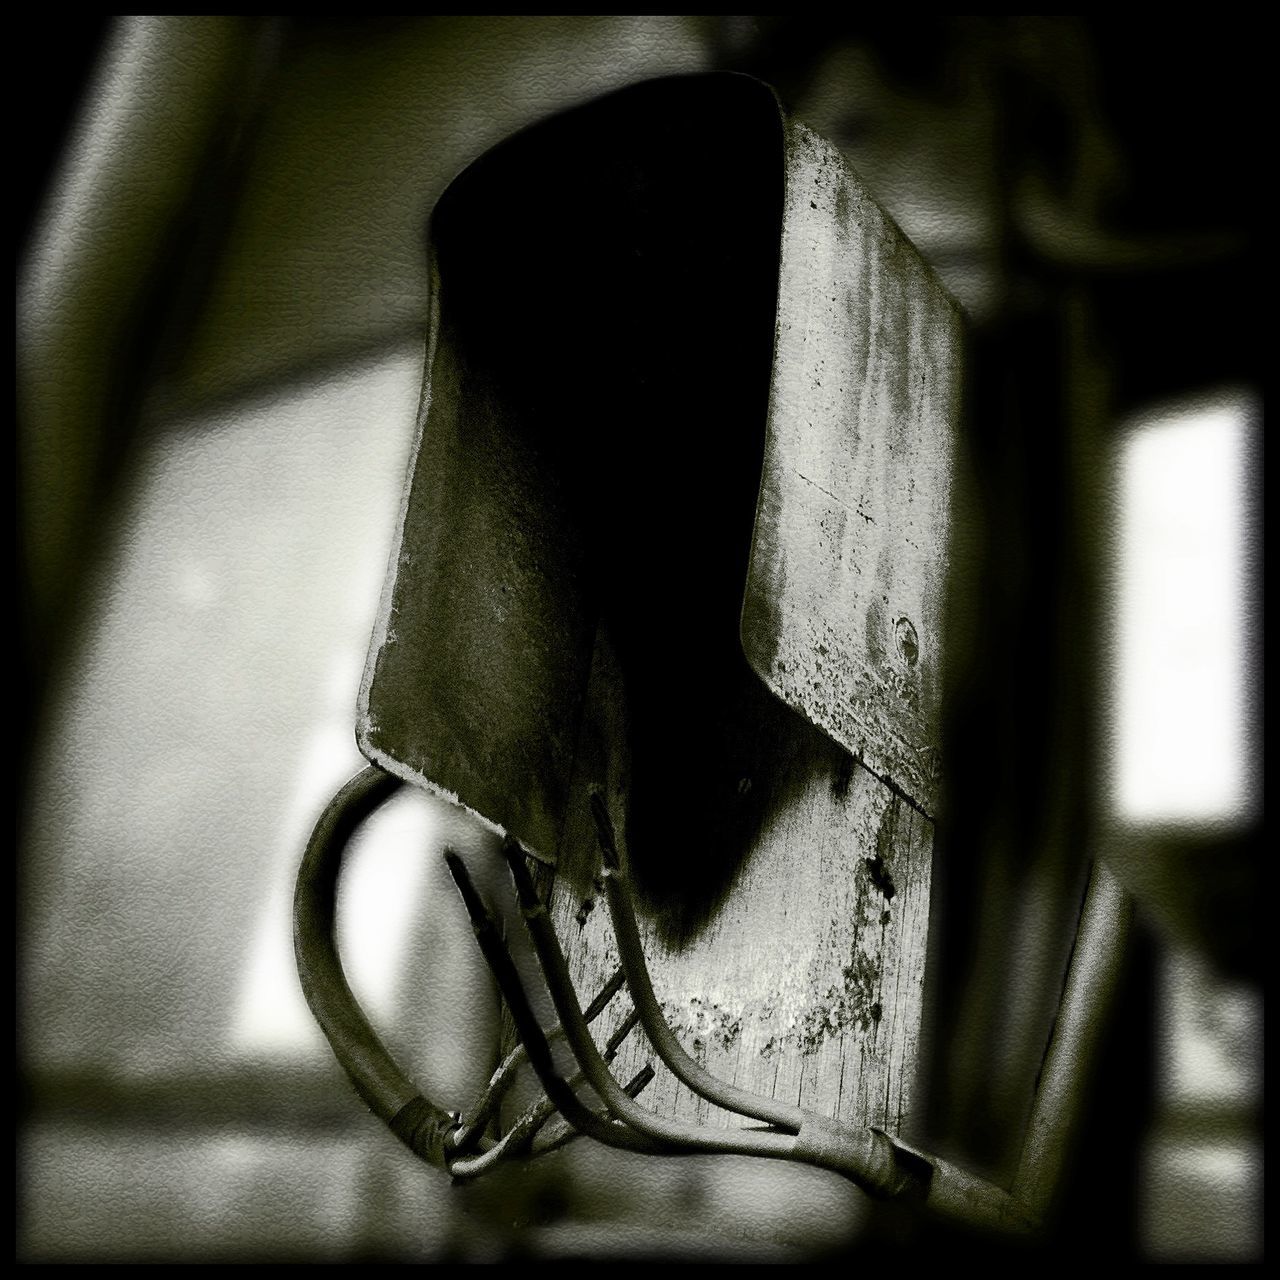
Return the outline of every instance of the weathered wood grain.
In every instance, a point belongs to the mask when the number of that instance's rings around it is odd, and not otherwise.
[[[816,730],[797,719],[799,734],[765,740],[755,754],[755,787],[764,791],[762,821],[716,911],[691,940],[674,940],[661,904],[640,904],[641,926],[656,993],[685,1048],[714,1072],[745,1088],[843,1118],[896,1131],[910,1107],[926,950],[933,823]],[[600,860],[588,807],[592,786],[605,787],[625,860],[639,864],[650,851],[627,847],[629,798],[625,735],[616,732],[606,757],[600,750],[610,723],[620,728],[620,693],[598,651],[552,897],[552,914],[583,1004],[619,963],[600,881]],[[739,1121],[693,1095],[657,1061],[640,1030],[631,1032],[614,1064],[617,1077],[625,1081],[647,1061],[659,1068],[644,1103],[661,1114],[723,1125]],[[594,1027],[601,1048],[631,1008],[623,992]],[[700,849],[678,847],[692,833],[674,828],[669,834],[678,859],[697,859]]]

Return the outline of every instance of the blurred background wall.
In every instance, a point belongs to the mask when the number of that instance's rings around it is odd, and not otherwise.
[[[292,873],[323,801],[361,762],[353,742],[353,705],[391,543],[422,377],[428,212],[451,178],[489,145],[550,112],[646,77],[727,67],[771,82],[791,111],[839,146],[962,305],[970,325],[968,484],[948,756],[952,793],[936,856],[924,1134],[969,1167],[1006,1177],[1015,1158],[1069,948],[1087,853],[1105,849],[1139,900],[1138,936],[1060,1219],[1061,1246],[1141,1259],[1256,1259],[1261,1253],[1260,363],[1257,43],[1237,29],[1150,25],[1132,32],[1087,19],[678,17],[494,18],[132,19],[37,24],[24,54],[37,64],[21,177],[17,331],[19,671],[18,1047],[23,1083],[18,1152],[18,1253],[24,1260],[441,1259],[596,1253],[782,1259],[916,1237],[870,1221],[860,1195],[828,1175],[734,1160],[651,1162],[577,1145],[540,1165],[462,1189],[414,1162],[355,1101],[295,990],[288,920]],[[357,991],[431,1095],[460,1106],[490,1070],[496,1011],[464,920],[426,850],[474,838],[448,806],[404,795],[360,836],[339,917]],[[1124,550],[1142,512],[1164,561]],[[1165,672],[1136,703],[1124,692],[1141,672]],[[1165,614],[1132,610],[1165,582]]]

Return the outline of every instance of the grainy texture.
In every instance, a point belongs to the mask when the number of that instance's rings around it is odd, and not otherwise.
[[[589,806],[591,788],[603,788],[632,878],[659,999],[689,1051],[737,1085],[847,1120],[898,1130],[910,1110],[925,965],[938,737],[940,592],[947,551],[952,434],[959,396],[958,312],[923,263],[828,143],[778,116],[775,100],[750,81],[653,86],[536,133],[464,174],[436,212],[437,306],[413,485],[362,695],[360,747],[387,769],[454,795],[554,867],[552,913],[584,1005],[617,967]],[[590,190],[591,220],[572,199],[518,243],[483,218],[528,194],[526,170],[539,192]],[[729,1123],[662,1069],[643,1098],[664,1115]],[[630,1033],[613,1067],[624,1080],[654,1058],[640,1032]],[[540,256],[556,263],[555,312],[521,311],[531,297],[548,307]],[[630,1008],[621,995],[594,1027],[603,1048]]]
[[[834,147],[795,123],[790,130],[776,341],[765,462],[742,629],[746,655],[772,690],[932,814],[937,778],[942,595],[948,538],[954,428],[960,404],[959,312],[919,256],[867,193]]]
[[[763,793],[762,808],[714,908],[693,936],[672,927],[662,904],[651,899],[645,939],[658,998],[689,1052],[737,1085],[847,1120],[898,1131],[909,1110],[922,1008],[938,744],[941,596],[948,540],[953,436],[959,405],[959,318],[955,307],[900,232],[875,205],[835,150],[802,126],[790,123],[775,349],[764,466],[742,627],[745,654],[767,686],[811,724],[758,735],[745,784]],[[588,868],[598,868],[587,812],[589,786],[606,785],[618,831],[627,831],[629,759],[617,709],[624,691],[610,685],[598,650],[554,893],[554,917],[581,993],[596,990],[618,960],[606,910],[597,909]],[[662,1114],[726,1124],[732,1120],[660,1068],[644,1102]],[[615,1065],[622,1080],[654,1056],[641,1035],[631,1034]],[[691,862],[703,856],[696,832],[674,827],[669,838]],[[597,1026],[602,1045],[629,1008],[621,999]],[[725,766],[708,760],[708,779]]]
[[[806,744],[783,743],[774,755],[774,777],[758,776],[756,787],[770,789],[762,824],[718,910],[689,944],[673,945],[659,913],[641,911],[641,928],[657,996],[686,1049],[709,1069],[742,1087],[839,1117],[897,1130],[910,1106],[926,949],[933,823],[811,729]],[[592,880],[600,865],[588,807],[592,778],[584,770],[575,781],[553,899],[553,918],[583,1001],[619,963],[606,904]],[[624,1080],[649,1061],[659,1068],[643,1104],[663,1114],[719,1124],[738,1121],[692,1094],[657,1061],[642,1034],[634,1030],[625,1042],[613,1069]],[[631,1007],[622,993],[593,1028],[602,1048]],[[626,797],[610,788],[618,831],[625,831]],[[675,828],[670,841],[678,848],[689,835]]]
[[[360,696],[357,733],[362,753],[393,773],[457,800],[541,850],[558,843],[564,792],[571,764],[572,730],[587,678],[591,630],[578,580],[579,545],[558,501],[556,477],[522,433],[509,429],[500,392],[472,367],[440,316],[437,278],[421,429],[394,562],[383,598]]]

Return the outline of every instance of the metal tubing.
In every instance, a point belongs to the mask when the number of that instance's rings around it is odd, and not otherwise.
[[[510,838],[503,844],[524,917],[566,1038],[589,1082],[615,1116],[656,1140],[706,1153],[744,1154],[786,1158],[795,1155],[795,1139],[790,1135],[757,1131],[711,1129],[705,1126],[694,1126],[660,1117],[637,1105],[614,1080],[592,1038],[577,1001],[568,968],[556,934],[524,864],[524,854],[518,843]]]
[[[571,1139],[579,1136],[562,1117],[558,1117],[540,1132],[532,1145],[531,1155],[538,1156],[557,1149]],[[633,1099],[638,1098],[640,1094],[654,1078],[654,1068],[647,1063],[624,1087],[625,1092]]]
[[[714,1076],[688,1054],[670,1028],[653,991],[621,862],[616,846],[613,828],[602,795],[593,791],[591,805],[604,863],[604,880],[606,896],[626,980],[643,1028],[660,1059],[692,1091],[722,1107],[796,1133],[806,1117],[800,1107],[748,1092]]]
[[[1015,1233],[1027,1232],[1042,1220],[1058,1182],[1113,988],[1121,970],[1132,910],[1130,901],[1104,863],[1094,864],[1061,1003],[1039,1082],[1017,1177],[1009,1193],[879,1131],[859,1129],[748,1093],[715,1078],[687,1055],[667,1025],[652,989],[611,826],[599,796],[592,800],[605,861],[605,885],[623,964],[584,1012],[578,1004],[562,951],[515,840],[503,844],[523,913],[560,1019],[559,1028],[543,1033],[493,919],[455,851],[444,854],[467,909],[478,942],[512,1013],[522,1044],[503,1061],[465,1123],[425,1099],[385,1049],[349,989],[335,945],[336,888],[345,847],[360,823],[401,786],[399,780],[372,766],[346,784],[321,815],[301,863],[294,903],[294,933],[300,980],[311,1010],[361,1097],[417,1155],[461,1178],[472,1179],[522,1148],[541,1155],[581,1133],[616,1148],[655,1154],[734,1153],[797,1160],[842,1173],[875,1195],[915,1199],[942,1216]],[[796,1134],[690,1126],[655,1116],[633,1101],[654,1076],[647,1066],[623,1089],[608,1070],[619,1046],[638,1020],[678,1079],[720,1106],[800,1131]],[[478,1135],[510,1077],[526,1057],[547,1092],[496,1145]],[[588,1027],[619,990],[624,973],[635,1006],[601,1054]],[[555,1068],[548,1039],[563,1033],[583,1071],[568,1084]],[[590,1109],[574,1092],[585,1077],[622,1125]],[[460,1139],[484,1144],[478,1154],[456,1157]],[[545,1128],[557,1108],[563,1119]]]
[[[390,1055],[364,1015],[348,985],[337,949],[335,935],[336,893],[345,847],[360,824],[402,785],[401,780],[371,765],[342,787],[320,816],[302,859],[295,890],[293,919],[295,951],[300,982],[305,998],[337,1058],[363,1100],[415,1154],[439,1168],[447,1167],[448,1138],[458,1123],[453,1115],[426,1099]]]
[[[515,1155],[528,1148],[543,1127],[556,1113],[556,1105],[544,1094],[520,1115],[492,1149],[482,1155],[455,1160],[449,1167],[457,1179],[472,1179],[479,1176],[501,1160]],[[612,1061],[622,1041],[636,1023],[634,1010],[614,1034],[605,1053],[606,1061]],[[585,1013],[589,1021],[597,1016],[617,988],[610,982]],[[633,1098],[649,1083],[654,1074],[651,1067],[645,1066],[626,1088]],[[585,1076],[580,1072],[569,1080],[568,1087],[576,1092],[585,1082]],[[577,1136],[571,1126],[566,1126],[569,1136]],[[522,1053],[519,1061],[524,1062],[528,1054]],[[554,1031],[563,1035],[558,1026]],[[554,1145],[562,1145],[564,1138]],[[510,1061],[515,1051],[505,1060]]]
[[[1013,1190],[1014,1197],[1037,1219],[1043,1218],[1059,1183],[1070,1140],[1088,1083],[1090,1066],[1105,1027],[1112,994],[1123,965],[1132,913],[1132,901],[1103,861],[1094,862],[1066,979],[1064,992],[1038,1084]]]
[[[506,1056],[493,1074],[483,1095],[464,1116],[460,1126],[453,1136],[450,1149],[461,1152],[467,1150],[472,1143],[477,1140],[499,1104],[516,1072],[527,1060],[527,1050],[521,1041]],[[596,995],[584,1015],[589,1024],[599,1016],[625,982],[624,972],[619,967]],[[546,1034],[549,1043],[563,1037],[563,1030],[558,1024]],[[508,1139],[504,1136],[499,1145],[505,1145]]]
[[[472,921],[473,931],[511,1013],[518,1034],[526,1046],[529,1059],[547,1095],[568,1122],[581,1132],[609,1146],[647,1153],[675,1153],[671,1147],[624,1126],[611,1123],[597,1115],[580,1100],[556,1068],[547,1039],[528,1001],[518,974],[492,917],[470,878],[463,861],[452,849],[446,849],[444,856]]]

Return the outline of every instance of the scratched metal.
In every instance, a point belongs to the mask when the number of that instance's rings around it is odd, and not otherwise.
[[[564,787],[570,772],[577,711],[585,688],[593,624],[578,586],[580,559],[547,462],[520,433],[507,430],[498,390],[470,365],[441,316],[436,279],[420,429],[396,552],[373,638],[357,713],[357,739],[364,756],[399,776],[463,804],[490,824],[515,831],[533,849],[554,850],[558,843]]]
[[[689,1051],[741,1086],[895,1131],[909,1113],[925,964],[938,728],[941,584],[947,557],[949,476],[960,377],[955,306],[831,146],[781,116],[770,91],[744,77],[710,76],[635,87],[532,132],[454,188],[453,219],[434,226],[436,275],[420,436],[358,711],[358,742],[371,761],[451,797],[520,839],[551,871],[554,918],[584,1001],[616,966],[588,803],[592,787],[604,787],[634,880],[657,992]],[[663,1114],[730,1122],[660,1069],[644,1100]],[[654,1058],[634,1031],[615,1064],[621,1079]],[[596,1026],[602,1045],[626,1013],[622,994]],[[542,220],[530,233],[509,206]]]

